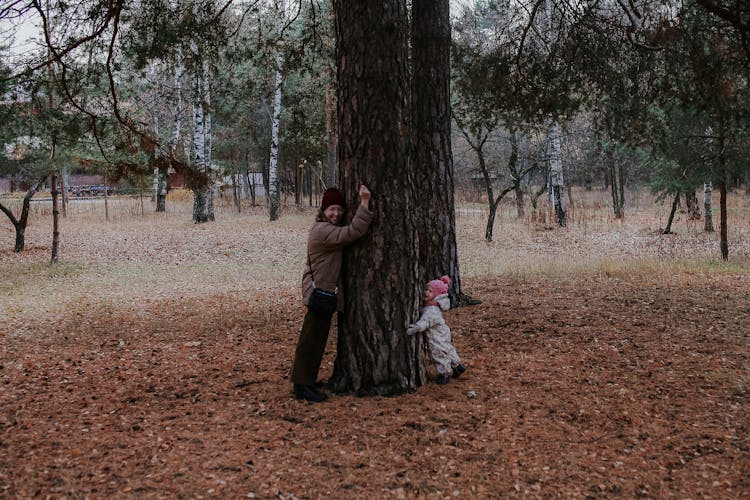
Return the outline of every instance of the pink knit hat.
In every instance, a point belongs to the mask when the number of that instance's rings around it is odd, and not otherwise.
[[[449,287],[451,280],[447,275],[438,279],[428,282],[427,287],[432,293],[436,296],[442,295],[448,292]]]

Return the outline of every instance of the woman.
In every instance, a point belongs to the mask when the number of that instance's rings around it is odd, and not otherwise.
[[[323,195],[320,209],[316,220],[310,231],[307,246],[308,259],[302,282],[303,301],[308,308],[300,333],[291,374],[295,398],[316,402],[320,402],[326,400],[326,395],[315,388],[318,373],[324,352],[330,328],[333,312],[327,313],[309,307],[311,297],[315,288],[337,293],[337,310],[342,311],[344,299],[339,287],[342,262],[342,249],[365,234],[372,219],[372,213],[369,209],[370,192],[366,186],[362,185],[359,190],[360,204],[350,224],[342,226],[345,203],[342,193],[334,188],[327,189]]]

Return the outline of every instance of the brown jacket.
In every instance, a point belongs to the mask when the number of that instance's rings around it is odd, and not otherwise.
[[[338,309],[343,311],[344,299],[340,285],[340,278],[342,263],[342,249],[358,239],[366,233],[373,216],[372,212],[360,205],[357,210],[353,219],[349,225],[339,226],[326,222],[316,221],[312,227],[309,234],[307,249],[309,257],[309,265],[306,265],[302,280],[302,288],[303,302],[307,305],[313,289],[313,276],[317,287],[331,292],[338,288]]]

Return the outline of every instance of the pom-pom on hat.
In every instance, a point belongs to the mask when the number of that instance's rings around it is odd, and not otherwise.
[[[327,189],[324,193],[322,198],[320,210],[323,211],[329,207],[333,205],[338,205],[343,208],[345,205],[343,194],[337,189],[332,187]]]
[[[449,287],[451,280],[447,275],[438,279],[428,282],[427,286],[430,291],[436,296],[442,295],[448,292]]]

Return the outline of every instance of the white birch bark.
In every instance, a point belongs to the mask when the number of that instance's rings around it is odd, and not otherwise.
[[[549,166],[548,186],[550,203],[555,213],[558,223],[561,227],[565,227],[567,223],[567,215],[564,187],[562,151],[562,137],[560,125],[556,120],[550,120],[548,131],[548,149],[547,153]]]
[[[193,166],[197,171],[207,173],[205,139],[204,113],[203,92],[203,66],[196,63],[194,67],[193,84],[193,162]],[[197,223],[209,221],[207,208],[206,191],[206,187],[194,187],[193,221]],[[200,52],[196,43],[191,40],[191,50],[196,59],[200,57]]]
[[[275,68],[276,73],[275,80],[274,106],[272,120],[272,128],[271,147],[268,182],[269,186],[268,198],[270,221],[278,220],[280,203],[279,196],[278,177],[277,173],[279,149],[279,130],[280,118],[282,110],[282,95],[283,77],[282,72],[284,60],[283,47],[283,32],[285,21],[284,4],[283,0],[281,0],[275,5],[279,14],[279,21],[278,40],[276,45]]]
[[[174,85],[176,101],[175,104],[176,105],[172,131],[171,133],[169,147],[170,154],[175,155],[180,140],[182,120],[182,115],[184,111],[184,107],[182,93],[182,80],[184,72],[184,66],[181,47],[177,47],[174,81]]]
[[[558,224],[562,227],[565,227],[567,223],[567,215],[564,186],[562,152],[562,137],[560,124],[555,117],[550,117],[548,127],[547,155],[549,168],[548,181],[548,188],[550,204],[555,213]],[[551,0],[546,0],[546,26],[544,26],[545,41],[549,48],[551,46],[554,35],[553,31],[554,27],[553,20],[553,4]]]

